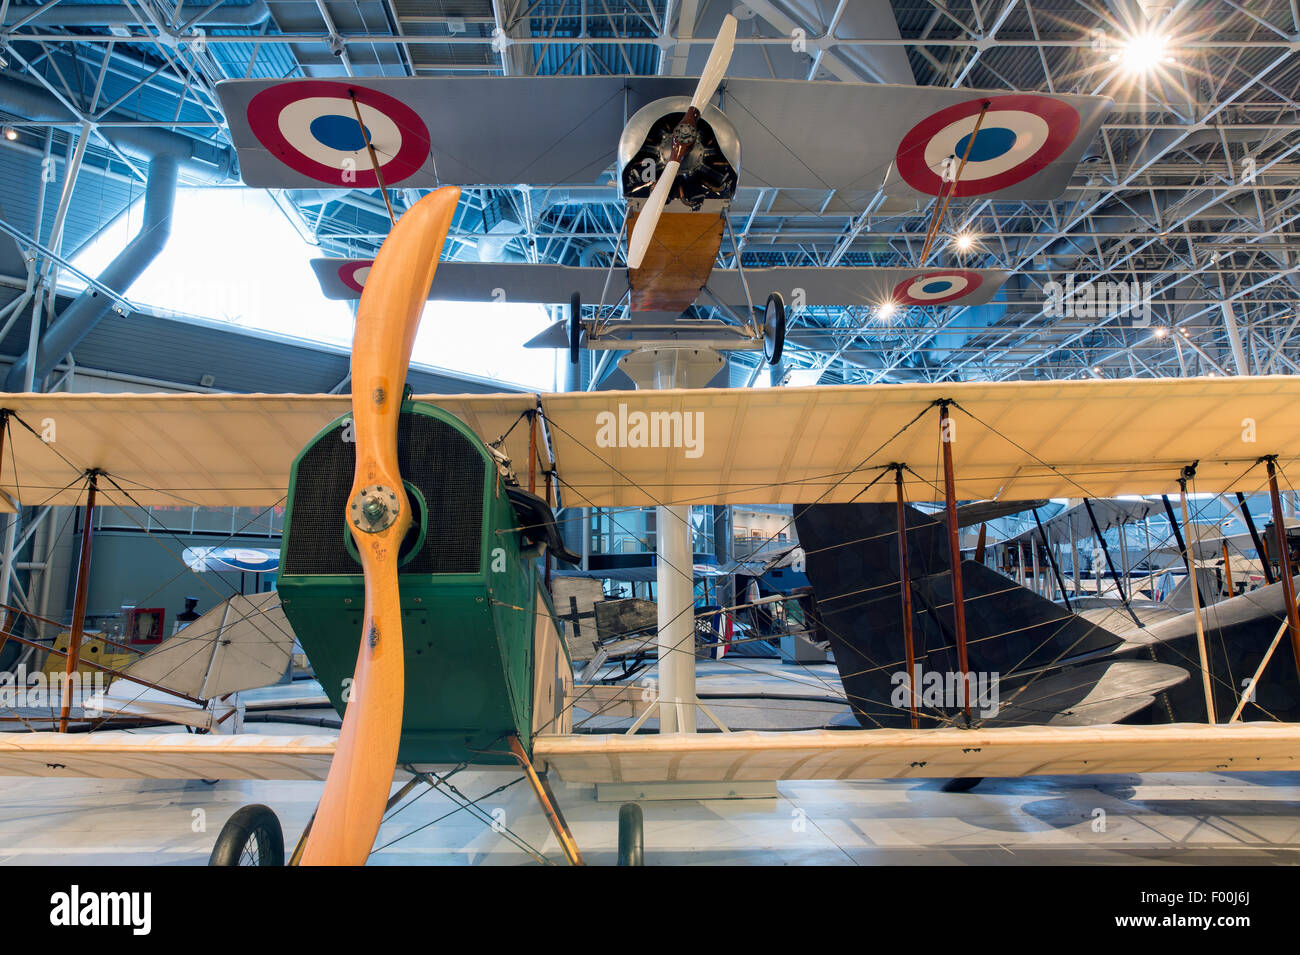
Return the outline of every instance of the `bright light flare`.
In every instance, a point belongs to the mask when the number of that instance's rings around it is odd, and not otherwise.
[[[1169,42],[1167,37],[1154,31],[1135,34],[1125,41],[1118,54],[1112,56],[1110,60],[1118,62],[1122,69],[1131,74],[1148,74],[1163,63],[1173,62],[1173,58],[1168,54]]]
[[[890,320],[896,314],[897,308],[897,304],[891,300],[885,302],[878,306],[877,313],[879,318],[883,320]]]
[[[953,245],[957,252],[962,253],[966,253],[972,251],[975,247],[977,243],[977,238],[972,232],[961,232],[954,237],[953,241]]]

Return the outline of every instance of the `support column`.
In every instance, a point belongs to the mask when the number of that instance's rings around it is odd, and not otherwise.
[[[960,551],[959,530],[957,525],[955,479],[951,447],[953,435],[950,423],[949,409],[950,401],[942,399],[939,403],[940,411],[940,436],[944,469],[945,505],[948,530],[953,606],[954,628],[959,666],[962,674],[961,691],[964,712],[969,723],[971,708],[968,687],[969,666]]]
[[[1288,627],[1298,670],[1300,670],[1300,613],[1297,609],[1294,582],[1289,550],[1287,543],[1283,508],[1276,475],[1276,456],[1265,457],[1277,542],[1279,566],[1286,609]]]
[[[660,733],[695,732],[695,663],[693,575],[689,506],[661,506],[657,508],[656,559]]]
[[[657,508],[656,549],[658,680],[660,733],[695,732],[699,704],[696,696],[693,555],[689,505],[662,505]],[[708,348],[647,347],[624,355],[617,364],[643,390],[704,387],[726,364],[720,353]]]
[[[88,492],[87,503],[84,508],[81,547],[78,567],[72,624],[63,685],[59,730],[66,734],[71,703],[71,687],[73,676],[78,666],[80,646],[84,631],[85,615],[87,601],[93,532],[93,522],[96,503],[98,471],[88,471]]]

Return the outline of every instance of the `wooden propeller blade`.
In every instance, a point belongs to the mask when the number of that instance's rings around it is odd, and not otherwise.
[[[680,168],[680,164],[691,144],[687,142],[675,142],[670,159],[654,189],[641,210],[629,241],[627,264],[629,269],[640,268]],[[737,25],[736,17],[726,14],[690,105],[682,121],[683,126],[695,127],[701,112],[716,91],[724,76],[733,52]]]
[[[737,28],[737,20],[732,14],[726,14],[692,99],[691,106],[698,112],[704,109],[722,81],[730,61],[733,52]]]
[[[670,160],[666,165],[663,173],[639,214],[629,242],[627,264],[629,269],[635,269],[640,267],[677,175],[680,163]]]
[[[303,865],[361,865],[367,860],[381,822],[394,777],[402,725],[404,694],[403,646],[398,578],[398,549],[413,519],[397,464],[397,425],[413,343],[460,192],[456,187],[444,187],[418,201],[398,220],[375,259],[359,303],[352,352],[352,408],[357,464],[346,518],[361,560],[365,581],[365,608],[358,656],[339,741],[302,858]]]

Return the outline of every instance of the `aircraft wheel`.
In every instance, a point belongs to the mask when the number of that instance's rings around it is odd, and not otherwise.
[[[786,316],[784,303],[780,293],[772,293],[768,297],[765,307],[763,337],[764,353],[769,364],[776,365],[780,360],[783,349],[785,334]]]
[[[243,807],[230,817],[220,832],[208,862],[209,866],[283,866],[285,862],[283,832],[275,812],[265,805],[256,804]]]
[[[582,326],[581,321],[581,298],[579,293],[575,291],[571,297],[569,320],[569,341],[570,361],[573,365],[578,363],[580,359]]]
[[[947,793],[961,793],[968,792],[973,789],[983,781],[984,777],[959,777],[950,779],[941,785],[940,791]]]

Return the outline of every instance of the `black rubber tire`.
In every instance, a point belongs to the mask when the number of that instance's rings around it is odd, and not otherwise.
[[[247,865],[270,866],[283,866],[285,862],[283,832],[277,816],[269,807],[259,804],[253,804],[241,808],[233,814],[220,831],[208,862],[208,866],[236,866]],[[257,856],[245,858],[245,850],[251,841],[255,844]]]
[[[581,298],[579,293],[574,291],[571,298],[569,317],[569,342],[570,362],[576,365],[580,362],[582,329],[581,318]]]
[[[786,313],[783,298],[779,293],[771,293],[768,297],[764,312],[763,340],[765,357],[771,366],[779,363],[783,350],[786,324]]]
[[[973,789],[983,781],[984,777],[956,777],[948,780],[940,786],[940,791],[947,793],[961,793],[968,792]]]

